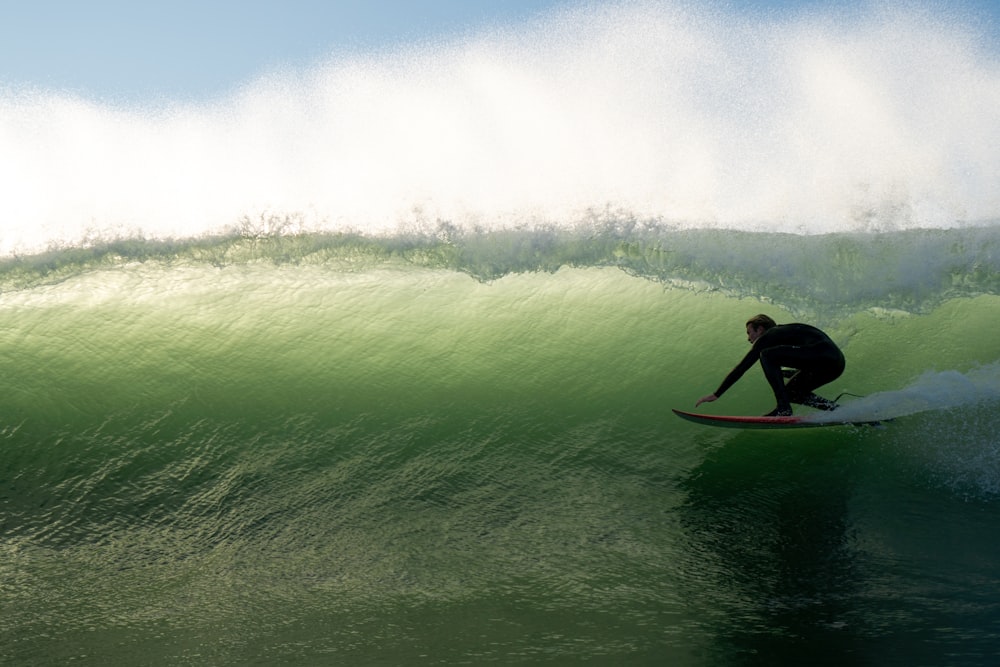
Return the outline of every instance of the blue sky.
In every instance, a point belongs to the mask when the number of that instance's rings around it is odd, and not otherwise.
[[[222,95],[268,70],[288,66],[299,68],[338,53],[384,49],[414,41],[440,39],[498,24],[508,26],[527,21],[553,8],[580,4],[579,0],[0,0],[0,86],[28,87],[65,91],[91,98],[134,102],[152,98],[199,100]],[[733,0],[732,6],[790,13],[812,5],[830,5],[830,0]],[[963,4],[974,13],[997,24],[1000,8],[998,0],[964,0]],[[834,0],[839,5],[851,4],[848,0]]]
[[[0,0],[0,84],[69,90],[87,96],[130,99],[147,96],[202,98],[220,94],[266,70],[284,66],[303,67],[331,54],[387,48],[416,40],[437,39],[498,23],[509,24],[527,20],[555,6],[567,4],[564,0],[32,0]]]

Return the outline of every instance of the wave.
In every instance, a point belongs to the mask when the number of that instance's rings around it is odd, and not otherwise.
[[[888,419],[880,437],[882,445],[896,456],[905,475],[918,480],[928,479],[964,500],[991,499],[1000,496],[1000,466],[997,462],[998,446],[995,434],[1000,425],[1000,362],[979,365],[965,372],[954,370],[927,370],[900,389],[881,391],[853,400],[847,399],[836,412],[838,418],[850,419]]]
[[[944,10],[866,8],[854,15],[813,9],[789,20],[662,1],[567,8],[525,28],[379,55],[342,57],[312,71],[276,74],[210,106],[122,109],[46,91],[0,91],[0,306],[2,478],[0,482],[0,567],[7,604],[0,619],[0,658],[13,663],[179,661],[316,663],[336,654],[359,664],[406,663],[416,651],[442,662],[553,659],[731,664],[750,654],[780,662],[816,644],[845,659],[910,651],[919,632],[921,656],[992,656],[996,611],[975,593],[996,578],[1000,345],[1000,220],[997,55],[969,18]],[[714,388],[747,349],[741,323],[760,311],[820,324],[846,353],[846,373],[820,392],[865,394],[842,407],[898,417],[884,429],[827,428],[792,434],[705,429],[670,414]],[[759,415],[774,406],[766,381],[755,371],[724,396],[725,412]]]
[[[911,230],[888,233],[848,233],[813,235],[744,232],[732,230],[688,230],[603,212],[571,227],[547,226],[496,231],[465,229],[446,223],[376,236],[353,233],[299,233],[290,219],[245,220],[241,228],[225,235],[174,241],[128,239],[55,249],[46,253],[0,259],[0,291],[12,291],[61,281],[83,273],[147,262],[165,265],[189,264],[222,267],[258,263],[323,266],[336,271],[354,271],[392,265],[457,271],[487,282],[515,273],[555,271],[562,267],[615,267],[639,277],[695,291],[714,291],[736,297],[755,296],[800,313],[865,310],[927,312],[946,299],[1000,293],[1000,229],[995,225],[944,230]]]

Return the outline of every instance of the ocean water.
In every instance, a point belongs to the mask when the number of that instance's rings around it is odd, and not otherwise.
[[[137,108],[50,91],[4,90],[0,96],[0,352],[0,662],[13,665],[344,664],[993,665],[1000,649],[1000,361],[1000,67],[977,21],[952,9],[812,11],[785,18],[660,2],[565,9],[527,25],[375,54],[342,54],[308,72],[277,72],[215,102]],[[744,432],[696,426],[671,415],[713,389],[747,349],[743,321],[757,313],[820,325],[845,349],[848,370],[823,391],[844,396],[843,414],[887,419],[883,427]],[[774,407],[764,378],[755,368],[706,412],[756,414]]]

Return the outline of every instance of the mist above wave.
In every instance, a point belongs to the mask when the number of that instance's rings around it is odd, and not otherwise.
[[[785,18],[690,7],[674,2],[642,2],[567,9],[515,28],[374,54],[339,56],[310,70],[273,73],[210,105],[137,109],[113,107],[56,92],[0,91],[0,169],[6,192],[0,207],[0,252],[11,253],[102,237],[197,237],[230,227],[243,216],[296,215],[305,231],[385,232],[428,219],[466,228],[509,228],[532,224],[571,225],[588,209],[611,207],[676,226],[807,232],[948,227],[1000,216],[1000,122],[1000,66],[970,20],[938,10],[868,8],[851,14],[816,11]]]

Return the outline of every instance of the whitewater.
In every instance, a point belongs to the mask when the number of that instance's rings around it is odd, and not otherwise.
[[[625,3],[564,10],[534,24],[432,44],[337,58],[308,71],[274,72],[213,103],[196,105],[164,101],[144,109],[25,88],[4,91],[2,102],[3,251],[37,250],[49,243],[123,234],[155,238],[200,235],[229,228],[244,216],[289,215],[306,229],[381,231],[438,219],[490,228],[540,222],[565,224],[592,209],[610,208],[681,225],[806,232],[939,227],[996,220],[1000,197],[996,190],[998,78],[995,52],[967,18],[927,10],[880,8],[779,19],[663,3]]]
[[[991,665],[1000,649],[1000,547],[1000,190],[1000,62],[988,29],[961,7],[868,5],[786,14],[669,2],[572,5],[529,22],[377,51],[337,53],[307,69],[273,71],[209,102],[123,103],[44,89],[0,87],[0,662],[15,664],[642,664]],[[846,353],[847,370],[819,393],[845,396],[838,414],[883,425],[768,432],[706,428],[673,417],[715,387],[748,349],[743,322],[759,313],[821,326]],[[774,406],[761,372],[752,368],[710,411],[760,415]]]

